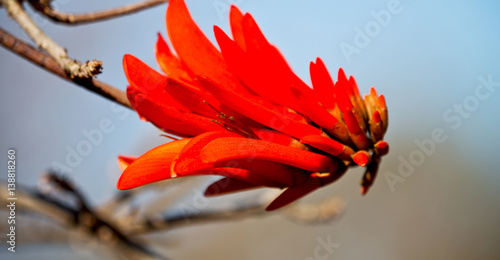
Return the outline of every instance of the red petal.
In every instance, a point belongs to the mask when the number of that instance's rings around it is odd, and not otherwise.
[[[174,107],[183,111],[190,111],[185,106],[177,101],[164,90],[167,85],[168,79],[166,76],[162,75],[135,57],[131,55],[126,54],[123,59],[123,65],[128,80],[131,85],[131,88],[136,89],[130,94],[139,93],[147,95],[149,99],[153,100],[157,103],[162,104],[167,104],[172,107]],[[132,100],[136,99],[132,94],[129,98],[133,104]]]
[[[200,83],[219,100],[224,104],[253,120],[281,132],[294,137],[299,138],[306,135],[316,134],[320,134],[320,130],[308,124],[299,121],[293,120],[279,112],[287,109],[282,107],[274,106],[261,102],[254,97],[248,95],[244,96],[227,89],[226,89],[203,78],[199,78]]]
[[[121,156],[118,156],[118,164],[121,171],[124,171],[129,165],[135,161],[138,157],[134,156],[136,157],[123,156],[119,155]]]
[[[361,132],[362,130],[360,126],[353,113],[349,110],[344,112],[344,120],[349,131],[349,132],[354,134],[357,133]]]
[[[304,196],[318,188],[321,187],[321,183],[318,179],[314,178],[309,178],[305,184],[295,187],[289,187],[275,199],[273,201],[266,209],[266,211],[272,211],[287,205],[292,202]]]
[[[341,155],[342,154],[344,149],[344,145],[330,138],[319,135],[311,135],[301,138],[300,140],[302,143],[310,145],[316,148],[335,156]]]
[[[156,58],[160,67],[169,77],[174,79],[180,82],[190,82],[193,77],[192,72],[182,63],[180,59],[173,54],[167,44],[159,32],[158,35],[158,39],[156,45]]]
[[[213,107],[219,110],[222,108],[220,102],[207,92],[202,90],[197,87],[190,85],[186,84],[182,84],[178,82],[173,80],[169,80],[165,88],[167,91],[168,95],[188,109],[191,112],[211,118],[217,119],[217,112],[210,108],[205,102],[209,103]],[[169,105],[168,103],[164,105]]]
[[[202,169],[206,169],[214,166],[213,165],[205,166],[205,163],[202,162],[199,155],[202,148],[206,146],[208,143],[217,138],[226,137],[233,137],[239,135],[226,131],[216,131],[212,132],[208,132],[200,135],[194,138],[189,144],[184,147],[179,156],[174,163],[173,167],[173,171],[177,174],[182,175]]]
[[[137,88],[144,92],[155,93],[160,93],[163,91],[163,87],[166,85],[167,77],[157,72],[141,61],[137,58],[129,54],[125,54],[123,58],[123,64],[125,73],[128,80],[132,87]]]
[[[321,59],[317,57],[315,65],[312,61],[310,64],[310,72],[312,84],[317,97],[321,102],[325,108],[330,109],[335,109],[334,88],[334,83],[326,67]]]
[[[231,4],[230,13],[230,19],[232,35],[234,40],[242,50],[246,50],[245,40],[244,38],[242,26],[243,15],[239,9],[235,6]]]
[[[174,159],[185,145],[191,140],[189,139],[183,139],[175,141],[154,148],[140,157],[128,166],[122,174],[118,182],[117,187],[122,190],[134,188],[146,184],[171,178],[173,177],[170,170],[171,164]]]
[[[308,117],[323,128],[332,128],[335,120],[324,108],[320,106],[312,91],[292,70],[282,55],[275,46],[270,45],[253,18],[250,14],[246,14],[243,18],[243,30],[245,37],[248,56],[241,55],[241,51],[231,49],[230,43],[221,31],[215,33],[224,57],[232,67],[236,67],[237,73],[249,88],[260,96],[278,105],[287,106]],[[259,78],[254,76],[259,74]]]
[[[289,146],[292,140],[293,139],[289,136],[273,130],[267,129],[252,128],[252,131],[262,140],[286,146]]]
[[[230,73],[226,64],[221,54],[205,36],[192,19],[183,0],[171,0],[168,5],[166,18],[168,34],[173,46],[179,57],[191,70],[195,74],[201,76],[205,76],[229,89],[245,93],[248,92],[239,82],[235,76]]]
[[[357,152],[352,156],[353,161],[357,164],[362,167],[366,166],[370,162],[372,158],[370,154],[367,152],[363,150],[361,150]]]
[[[242,22],[242,28],[245,40],[245,44],[248,52],[257,52],[267,48],[271,45],[270,44],[262,32],[253,18],[250,13],[246,13],[243,17]]]
[[[187,112],[184,112],[174,108],[159,104],[154,101],[150,100],[145,96],[141,94],[136,94],[134,102],[135,106],[134,108],[140,116],[145,118],[159,128],[167,132],[181,136],[195,136],[202,133],[212,131],[217,131],[222,128],[211,120],[211,118],[206,117]]]
[[[241,174],[251,174],[248,176],[242,176],[243,180],[257,184],[268,186],[272,185],[268,181],[273,180],[275,187],[277,182],[279,186],[288,186],[303,182],[305,174],[299,170],[282,164],[269,161],[255,159],[247,160],[250,158],[242,158],[234,160],[220,160],[216,162],[207,162],[202,160],[201,154],[205,146],[209,143],[215,140],[227,137],[240,138],[246,140],[246,138],[237,137],[238,135],[228,132],[209,132],[196,137],[182,150],[173,167],[175,173],[179,175],[184,176],[196,174],[200,171],[210,171],[216,168],[231,168],[235,171],[243,169],[251,172],[249,173],[242,172]],[[259,176],[253,176],[256,174],[267,180],[259,181]]]
[[[263,187],[259,185],[257,185],[236,179],[227,177],[213,183],[206,188],[204,195],[207,196],[223,195],[224,194],[240,191],[249,189]]]
[[[371,120],[372,118],[373,123],[377,124],[381,122],[381,117],[379,111],[375,111],[373,114]]]
[[[182,176],[201,175],[218,175],[233,178],[250,183],[258,186],[277,187],[283,187],[284,185],[262,175],[257,173],[250,170],[238,168],[224,167],[220,167],[216,168],[212,168],[205,170],[194,172],[189,173]]]
[[[368,149],[369,145],[369,142],[367,137],[365,133],[360,126],[356,118],[352,112],[350,111],[352,110],[348,110],[344,112],[344,120],[346,124],[351,137],[351,139],[355,145],[358,149],[364,150]]]
[[[266,211],[271,211],[282,207],[304,196],[322,186],[324,186],[339,179],[345,172],[345,168],[337,170],[338,171],[329,175],[330,176],[322,177],[316,175],[312,175],[306,182],[300,185],[288,188],[273,201],[266,209]]]
[[[352,111],[353,106],[349,97],[346,91],[346,87],[347,89],[349,84],[346,80],[339,80],[335,85],[335,99],[340,109],[344,114],[346,110],[347,111]]]
[[[338,166],[337,162],[325,156],[299,149],[259,140],[236,137],[222,137],[214,140],[207,144],[202,150],[200,154],[202,161],[209,163],[238,159],[257,160],[267,160],[284,164],[314,172],[330,172],[335,170]]]

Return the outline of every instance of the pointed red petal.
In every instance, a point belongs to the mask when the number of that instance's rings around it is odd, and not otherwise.
[[[215,168],[212,168],[195,172],[191,172],[182,176],[201,175],[217,175],[221,176],[228,177],[251,183],[258,186],[277,187],[282,187],[286,185],[275,181],[251,170],[243,169],[239,168],[223,167],[219,167]]]
[[[136,160],[137,160],[138,157],[120,156],[122,155],[118,156],[118,163],[119,167],[122,172],[132,163]]]
[[[289,186],[303,181],[304,177],[304,173],[294,168],[275,162],[246,157],[237,159],[221,160],[208,162],[202,160],[202,152],[206,146],[214,140],[226,138],[237,138],[245,140],[250,140],[229,132],[211,132],[197,136],[182,150],[173,167],[174,173],[183,176],[197,174],[201,171],[211,171],[215,168],[227,169],[232,167],[231,171],[245,170],[250,172],[240,172],[246,176],[240,176],[239,178],[252,183],[267,186]],[[270,184],[271,179],[274,184]]]
[[[168,79],[166,76],[162,75],[135,57],[131,55],[126,54],[123,59],[124,70],[128,80],[131,85],[129,88],[136,89],[130,94],[139,93],[145,94],[148,98],[159,104],[165,104],[169,106],[174,107],[183,111],[188,111],[190,110],[180,103],[164,90],[168,83]],[[131,102],[135,99],[134,95],[128,97]]]
[[[289,187],[275,199],[273,201],[266,209],[266,211],[272,211],[287,205],[292,202],[304,196],[318,188],[322,185],[318,179],[314,178],[309,178],[305,184],[294,187]]]
[[[213,167],[213,163],[212,165],[205,166],[200,157],[200,152],[208,143],[217,138],[226,137],[234,137],[239,135],[226,131],[215,131],[211,132],[204,133],[195,137],[189,144],[184,147],[179,156],[174,163],[173,170],[175,174],[184,175],[190,172],[192,172]]]
[[[345,111],[352,111],[353,105],[346,91],[346,87],[347,88],[349,83],[347,81],[343,80],[339,80],[335,85],[335,99],[337,103],[337,104],[342,112],[345,113]]]
[[[349,110],[348,110],[344,112],[344,119],[351,137],[351,139],[357,148],[361,150],[365,150],[369,148],[369,142],[367,137],[365,133],[361,128],[356,118],[353,113]]]
[[[312,61],[310,64],[310,74],[313,87],[316,95],[325,108],[330,109],[335,109],[334,90],[334,84],[332,79],[325,65],[321,59],[317,57],[315,65]]]
[[[167,81],[167,77],[157,72],[141,61],[137,58],[131,55],[127,54],[123,58],[123,64],[125,73],[128,80],[132,87],[136,88],[142,91],[156,94],[158,93],[162,93],[164,87]]]
[[[325,177],[321,177],[313,174],[307,181],[300,185],[290,187],[277,197],[266,209],[266,211],[271,211],[282,207],[304,196],[320,187],[324,186],[337,180],[347,171],[343,168],[336,171]]]
[[[196,75],[205,76],[229,89],[245,93],[248,92],[239,82],[235,76],[230,73],[226,64],[221,54],[205,36],[192,19],[183,0],[171,0],[168,5],[166,18],[168,34],[173,46],[179,57]]]
[[[375,111],[372,116],[372,119],[373,123],[377,124],[381,122],[381,117],[379,112],[377,111]]]
[[[292,140],[293,139],[289,136],[281,133],[270,129],[266,129],[252,128],[252,131],[262,140],[286,146],[289,146]]]
[[[370,154],[367,151],[361,150],[357,152],[352,156],[353,161],[357,164],[362,167],[366,166],[371,160],[372,159]]]
[[[156,45],[156,58],[160,67],[167,76],[180,82],[190,82],[193,76],[191,71],[183,64],[180,59],[173,54],[167,44],[163,38],[159,32],[158,37]]]
[[[231,67],[237,67],[238,74],[249,88],[260,96],[276,104],[289,107],[306,116],[322,127],[327,128],[332,128],[335,120],[320,104],[313,92],[292,70],[283,56],[275,46],[270,45],[253,18],[250,14],[246,14],[243,18],[243,31],[245,36],[247,51],[247,56],[241,55],[241,51],[234,50],[237,55],[231,52],[231,46],[225,47],[231,44],[223,36],[221,31],[215,33],[219,34],[218,41],[225,59],[227,60]],[[260,77],[255,77],[255,75],[260,75]]]
[[[351,86],[351,88],[353,91],[353,95],[358,96],[360,96],[359,88],[358,87],[354,77],[352,76],[349,77],[349,82]]]
[[[300,141],[305,144],[311,145],[313,147],[328,153],[337,157],[343,160],[349,160],[354,152],[351,148],[342,144],[337,141],[330,138],[319,135],[311,135],[303,137]]]
[[[163,95],[169,95],[175,100],[185,107],[190,112],[196,113],[196,114],[215,119],[217,119],[217,112],[210,108],[205,102],[209,103],[213,107],[219,110],[222,110],[220,102],[209,93],[194,86],[189,84],[182,84],[176,81],[172,80],[168,80],[168,83],[165,88],[167,93]]]
[[[143,95],[137,94],[134,101],[135,105],[134,109],[137,111],[140,116],[145,118],[159,128],[170,133],[182,136],[195,136],[202,133],[212,131],[217,131],[222,128],[211,120],[211,118],[206,117],[187,112],[184,112],[171,107],[165,106],[149,99]]]
[[[118,182],[117,187],[122,190],[137,187],[146,184],[171,178],[173,177],[170,171],[171,163],[181,150],[191,139],[183,139],[175,141],[154,148],[140,157],[128,166],[122,174]]]
[[[313,134],[320,134],[320,130],[306,123],[294,120],[281,114],[280,111],[285,111],[285,108],[277,106],[272,106],[251,96],[245,95],[245,96],[224,88],[204,78],[199,78],[200,84],[224,104],[253,120],[283,133],[300,139],[303,136]]]
[[[359,124],[354,115],[350,110],[344,112],[344,120],[347,126],[349,132],[354,134],[362,131],[361,126],[360,128]]]
[[[288,165],[309,171],[316,172],[330,172],[335,170],[338,166],[337,162],[325,156],[307,151],[259,140],[234,137],[225,137],[216,139],[207,144],[202,150],[200,154],[203,161],[208,163],[222,161],[240,159],[246,159],[267,160]]]
[[[257,185],[236,179],[227,177],[224,178],[213,183],[206,188],[204,195],[207,196],[212,196],[221,195],[234,192],[256,188],[263,187],[259,185]]]
[[[230,13],[230,20],[232,35],[234,40],[242,50],[246,50],[245,41],[245,39],[243,33],[242,25],[243,15],[241,11],[235,6],[231,4]]]

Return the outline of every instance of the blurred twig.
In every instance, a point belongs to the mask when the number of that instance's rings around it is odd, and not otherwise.
[[[47,184],[43,192],[37,191],[33,191],[17,186],[16,189],[16,210],[27,212],[34,212],[48,217],[60,225],[97,240],[100,244],[104,244],[113,249],[119,255],[128,259],[165,259],[151,251],[139,242],[134,241],[122,231],[91,210],[83,198],[82,194],[66,180],[59,177],[53,173],[49,173],[46,177]],[[60,190],[66,195],[63,197],[72,197],[78,202],[76,206],[51,196],[50,193]],[[9,196],[6,189],[0,189],[0,195],[3,201]],[[6,182],[0,180],[0,186],[7,186]]]
[[[184,213],[179,213],[173,216],[166,216],[155,218],[147,218],[142,222],[132,225],[130,232],[134,234],[143,234],[164,231],[187,225],[198,224],[220,221],[224,221],[240,219],[251,216],[264,215],[267,204],[254,204],[256,205],[240,206],[233,208],[209,212],[198,212],[183,214]]]
[[[25,58],[33,63],[66,80],[70,81],[87,89],[88,90],[131,109],[131,106],[125,92],[110,85],[93,78],[87,78],[79,79],[75,78],[71,79],[67,74],[52,57],[38,50],[34,47],[18,38],[8,33],[0,27],[0,44],[9,50]]]
[[[6,9],[9,16],[16,21],[19,25],[35,43],[39,47],[48,53],[67,74],[71,78],[83,78],[88,79],[95,76],[101,72],[102,64],[100,61],[95,60],[82,63],[69,57],[68,56],[65,49],[60,46],[42,31],[24,10],[20,2],[16,0],[0,0],[0,1]]]
[[[43,0],[29,0],[29,3],[38,11],[52,20],[58,22],[72,25],[76,25],[80,24],[100,21],[113,18],[132,13],[156,6],[163,3],[167,3],[169,0],[149,0],[120,7],[112,9],[96,12],[80,14],[74,14],[64,13],[54,9],[52,7],[50,4],[51,1]]]

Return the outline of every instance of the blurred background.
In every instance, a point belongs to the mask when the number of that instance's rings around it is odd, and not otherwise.
[[[229,33],[228,12],[231,3],[236,3],[242,11],[253,15],[270,42],[278,46],[298,75],[309,84],[309,62],[320,56],[334,76],[339,67],[356,77],[361,92],[367,94],[371,85],[385,95],[389,111],[390,125],[386,138],[392,151],[383,159],[376,182],[367,196],[361,196],[359,184],[363,169],[352,170],[339,181],[308,196],[302,202],[315,202],[333,196],[344,199],[347,205],[341,215],[325,223],[313,224],[300,223],[280,214],[271,213],[243,220],[186,227],[148,236],[155,250],[173,259],[426,259],[500,259],[500,174],[498,163],[500,136],[497,128],[500,124],[500,3],[493,1],[413,1],[409,0],[343,1],[229,1],[223,0],[195,1],[185,0],[193,18],[210,39],[215,42],[212,30],[214,23]],[[166,141],[154,126],[140,121],[137,115],[83,89],[56,77],[0,47],[0,149],[5,155],[0,162],[0,168],[6,170],[7,150],[14,147],[17,152],[17,183],[34,187],[43,171],[63,164],[69,177],[85,194],[91,205],[98,205],[116,194],[116,183],[120,173],[116,160],[118,155],[139,155]],[[104,69],[98,79],[122,89],[128,85],[122,69],[122,56],[128,52],[155,68],[154,45],[159,31],[165,36],[165,4],[139,13],[89,25],[69,26],[55,24],[30,11],[38,25],[57,42],[66,48],[70,56],[82,61],[98,59],[103,61]],[[76,246],[69,240],[54,244],[19,244],[15,255],[6,250],[5,229],[0,234],[0,259],[106,259],[110,257],[95,250],[99,245],[80,243]],[[66,157],[85,137],[83,132],[98,128],[102,120],[111,121],[113,130],[78,161],[68,165]],[[54,8],[66,12],[87,12],[119,6],[136,1],[84,1],[54,0]],[[0,25],[25,41],[30,40],[6,14],[4,9],[0,9]],[[207,207],[230,200],[237,198],[230,195],[217,199],[210,199]],[[249,200],[266,191],[261,190],[248,193]],[[323,248],[325,240],[335,244],[335,248]],[[7,180],[7,171],[2,170],[0,180]],[[197,196],[194,191],[186,191],[185,196]],[[18,222],[18,229],[30,228]]]

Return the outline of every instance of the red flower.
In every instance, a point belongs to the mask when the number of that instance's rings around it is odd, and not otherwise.
[[[232,6],[230,12],[232,39],[215,25],[214,30],[220,51],[210,43],[194,22],[182,0],[171,0],[167,10],[167,28],[169,37],[176,54],[172,53],[160,34],[156,45],[157,60],[165,75],[158,73],[130,54],[124,56],[124,69],[130,85],[126,92],[133,107],[143,119],[148,120],[164,131],[185,138],[156,147],[138,158],[120,157],[120,163],[126,167],[118,183],[118,189],[128,189],[153,182],[183,176],[211,174],[225,176],[207,188],[205,195],[215,195],[257,187],[274,187],[287,189],[266,208],[272,210],[283,206],[320,187],[335,181],[343,175],[347,168],[356,164],[368,167],[362,182],[362,194],[366,192],[373,182],[381,155],[387,154],[388,146],[382,139],[387,127],[387,111],[383,94],[379,96],[373,88],[368,96],[361,98],[354,77],[347,78],[343,70],[339,70],[337,82],[333,82],[323,62],[319,58],[309,65],[313,88],[304,83],[292,70],[276,47],[269,43],[250,14],[243,15],[236,7]]]

